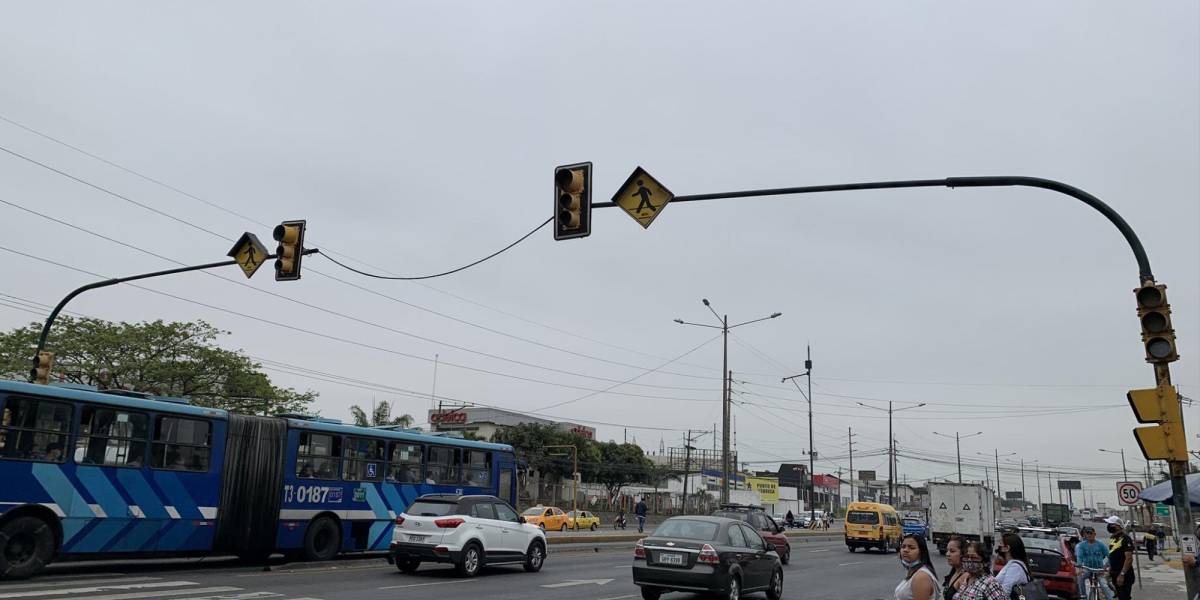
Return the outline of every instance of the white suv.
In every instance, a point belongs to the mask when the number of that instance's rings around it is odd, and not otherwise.
[[[475,577],[484,565],[522,564],[527,572],[540,571],[546,556],[546,534],[537,526],[527,524],[510,505],[494,496],[483,495],[429,494],[420,497],[397,518],[388,558],[401,572],[410,573],[416,571],[421,562],[451,563],[456,566],[459,574],[466,577]]]

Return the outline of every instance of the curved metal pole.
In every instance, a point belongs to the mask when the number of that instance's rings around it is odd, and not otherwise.
[[[906,180],[792,187],[676,196],[670,202],[682,202],[747,197],[864,190],[930,187],[988,187],[1021,186],[1041,188],[1061,193],[1076,198],[1104,215],[1123,235],[1133,252],[1139,268],[1139,284],[1154,280],[1149,261],[1140,240],[1125,220],[1112,208],[1096,197],[1078,188],[1056,181],[1042,178],[1022,176],[973,176],[969,177],[952,177],[941,179]],[[604,208],[617,206],[611,202],[592,204],[593,208]]]

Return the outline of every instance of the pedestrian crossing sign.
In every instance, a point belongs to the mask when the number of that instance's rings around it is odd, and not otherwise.
[[[270,256],[268,250],[254,234],[245,231],[227,255],[234,258],[249,280],[257,270]]]
[[[651,223],[674,196],[670,191],[647,172],[639,165],[619,189],[612,199],[613,203],[620,207],[644,228],[648,228]]]

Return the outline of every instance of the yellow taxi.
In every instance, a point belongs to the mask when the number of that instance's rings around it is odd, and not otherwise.
[[[891,550],[899,551],[901,540],[903,536],[902,523],[894,507],[884,504],[865,502],[853,502],[848,505],[844,526],[845,543],[851,553],[858,548],[870,549],[875,548],[885,553]]]
[[[574,530],[587,529],[594,531],[600,526],[600,518],[589,511],[579,510],[581,511],[567,511],[569,528]]]
[[[564,511],[557,507],[547,507],[539,505],[530,508],[523,512],[522,515],[527,523],[539,526],[542,530],[551,531],[555,530],[562,531],[566,531],[569,524],[569,517]]]

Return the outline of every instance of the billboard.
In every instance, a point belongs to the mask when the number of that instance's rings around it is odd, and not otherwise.
[[[859,480],[865,482],[876,481],[876,475],[874,470],[859,470]]]
[[[1008,491],[1004,493],[1007,500],[1015,500],[1023,498],[1023,493],[1020,491]]]
[[[775,477],[766,477],[748,476],[745,478],[748,488],[759,493],[762,502],[766,504],[776,504],[779,500],[779,480]]]
[[[1081,490],[1082,488],[1081,481],[1075,480],[1058,480],[1057,485],[1058,489],[1063,490]]]

